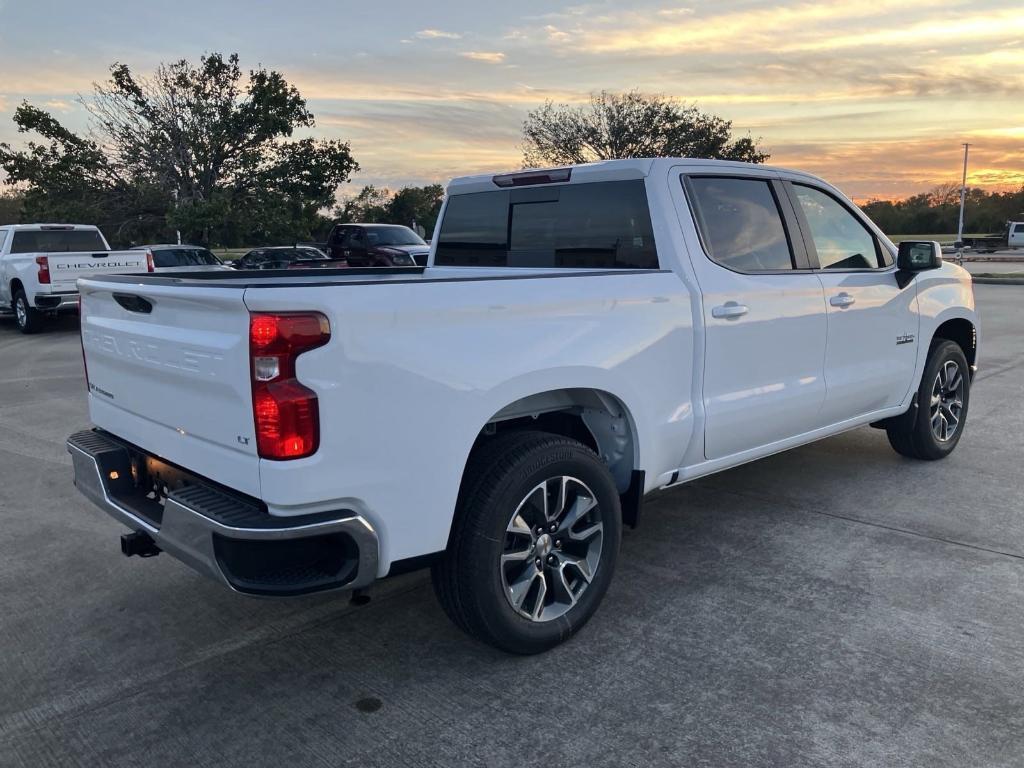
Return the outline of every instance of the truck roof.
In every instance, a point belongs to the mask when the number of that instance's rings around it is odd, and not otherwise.
[[[733,161],[693,158],[635,158],[602,161],[584,164],[559,166],[558,169],[572,168],[571,179],[566,183],[582,183],[634,179],[640,179],[650,175],[656,166],[684,164],[688,165],[707,166],[708,170],[721,169],[735,170],[743,168],[773,171],[820,181],[821,179],[805,172],[774,166]],[[462,194],[496,189],[495,175],[530,173],[543,174],[556,168],[511,171],[497,174],[482,174],[452,178],[447,189],[448,194]]]
[[[97,230],[98,228],[94,225],[59,223],[31,223],[27,224],[16,224],[0,225],[0,229],[20,230],[31,231],[39,231],[45,229]]]

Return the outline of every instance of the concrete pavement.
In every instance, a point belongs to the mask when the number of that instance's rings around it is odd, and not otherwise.
[[[938,464],[907,461],[891,451],[882,432],[866,428],[649,497],[640,529],[626,532],[617,579],[596,618],[577,638],[543,657],[511,658],[468,640],[445,620],[422,573],[402,577],[374,587],[371,605],[354,609],[341,597],[322,596],[281,603],[239,598],[166,557],[127,560],[118,553],[118,527],[73,491],[63,439],[87,422],[76,326],[72,319],[44,337],[22,337],[4,320],[0,331],[0,765],[253,765],[708,766],[1018,766],[1024,764],[1024,495],[1020,464],[1024,440],[1024,288],[976,286],[983,323],[980,365],[964,439],[952,457]]]

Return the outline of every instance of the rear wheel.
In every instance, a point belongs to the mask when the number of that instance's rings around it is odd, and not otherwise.
[[[42,327],[44,318],[42,313],[30,305],[26,295],[23,290],[19,290],[15,295],[14,300],[14,311],[16,323],[19,329],[22,333],[29,334],[38,332]]]
[[[952,341],[938,340],[931,348],[917,395],[917,407],[890,422],[886,430],[891,445],[901,455],[924,460],[936,460],[948,456],[955,448],[962,436],[967,417],[970,395],[970,370],[961,346]]]
[[[447,615],[469,635],[511,653],[530,654],[545,651],[570,637],[589,620],[603,598],[613,575],[621,536],[621,511],[618,493],[610,473],[593,452],[583,444],[564,437],[538,432],[514,432],[492,438],[475,451],[469,462],[446,556],[431,571],[435,590]]]

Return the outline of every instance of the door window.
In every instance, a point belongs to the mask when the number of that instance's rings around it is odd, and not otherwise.
[[[794,184],[793,188],[809,228],[812,241],[817,252],[819,264],[822,269],[872,269],[884,266],[876,239],[863,223],[834,198],[822,191],[805,185]]]
[[[1024,223],[1017,223],[1014,227],[1014,234],[1024,234]]]
[[[731,270],[747,273],[784,271],[794,269],[792,250],[776,198],[768,180],[722,177],[690,177],[688,181],[689,197],[696,222],[707,255],[715,262]]]

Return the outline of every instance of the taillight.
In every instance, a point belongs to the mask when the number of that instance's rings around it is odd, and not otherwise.
[[[34,259],[37,266],[37,279],[39,284],[51,284],[51,278],[47,256],[38,256]]]
[[[155,266],[153,253],[150,251],[146,251],[147,265],[147,272],[155,272]]]
[[[327,318],[318,312],[304,313],[251,313],[249,338],[254,422],[258,453],[261,458],[280,460],[303,458],[316,452],[319,444],[319,410],[316,394],[296,379],[295,363],[298,355],[327,343],[330,337],[330,327]]]

